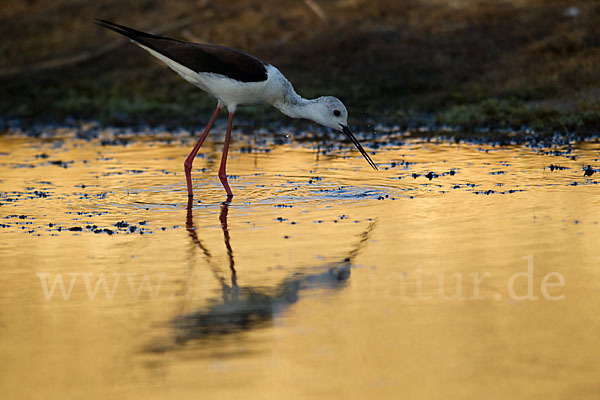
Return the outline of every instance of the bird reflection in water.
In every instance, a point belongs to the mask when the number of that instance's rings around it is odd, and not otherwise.
[[[223,202],[220,212],[220,220],[229,261],[230,281],[224,278],[212,261],[212,256],[199,238],[193,222],[192,203],[191,198],[188,203],[186,225],[188,233],[193,243],[201,249],[221,287],[221,296],[210,300],[208,308],[189,313],[185,313],[175,318],[175,326],[177,330],[176,343],[183,344],[192,340],[234,333],[267,325],[278,315],[299,300],[300,292],[314,288],[329,288],[333,290],[343,287],[350,276],[352,263],[367,242],[376,225],[376,221],[371,222],[348,253],[338,261],[331,262],[323,265],[306,268],[311,272],[297,272],[284,279],[280,284],[268,291],[263,288],[238,285],[233,250],[231,246],[227,222],[229,202]]]

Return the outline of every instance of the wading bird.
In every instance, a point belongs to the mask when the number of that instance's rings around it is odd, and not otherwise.
[[[128,27],[104,20],[96,19],[97,24],[126,36],[139,46],[166,64],[184,79],[216,98],[218,102],[216,109],[199,139],[184,163],[186,177],[188,196],[193,197],[191,175],[192,163],[223,106],[227,107],[229,115],[223,151],[218,176],[230,199],[233,195],[227,180],[226,164],[233,119],[237,106],[261,103],[270,104],[289,117],[308,119],[330,128],[343,132],[352,142],[371,166],[377,171],[376,165],[358,141],[348,126],[347,121],[348,114],[345,106],[339,99],[329,96],[308,100],[298,95],[291,84],[277,68],[250,55],[235,49],[218,45],[187,42],[142,32]]]

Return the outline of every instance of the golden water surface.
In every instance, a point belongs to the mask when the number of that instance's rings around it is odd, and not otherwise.
[[[304,399],[308,398],[507,399],[597,399],[600,395],[600,203],[598,174],[584,176],[584,166],[599,167],[598,141],[553,147],[478,144],[402,137],[377,139],[386,145],[370,153],[381,169],[377,173],[346,143],[319,153],[315,144],[235,134],[228,163],[229,181],[235,196],[229,205],[217,177],[222,136],[216,133],[202,149],[194,165],[194,201],[188,205],[182,163],[194,141],[187,132],[120,135],[110,130],[91,140],[76,139],[76,132],[64,130],[34,138],[10,132],[0,137],[0,388],[4,399]]]

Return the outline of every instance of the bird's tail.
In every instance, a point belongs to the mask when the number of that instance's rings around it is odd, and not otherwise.
[[[99,19],[95,19],[95,23],[101,26],[114,31],[123,35],[127,37],[132,40],[145,45],[151,44],[147,42],[143,39],[152,39],[173,40],[175,39],[171,39],[151,34],[118,24],[105,20]]]

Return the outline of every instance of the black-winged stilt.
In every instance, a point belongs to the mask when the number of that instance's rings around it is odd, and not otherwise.
[[[166,64],[184,79],[217,98],[218,104],[209,122],[184,164],[186,176],[188,196],[193,197],[191,177],[192,163],[222,107],[227,107],[229,115],[222,158],[218,175],[229,197],[233,196],[227,180],[226,164],[234,112],[239,105],[266,103],[272,105],[286,115],[295,118],[305,118],[325,126],[342,132],[350,139],[370,165],[377,170],[376,165],[358,141],[348,126],[347,121],[348,114],[345,106],[338,98],[327,96],[309,100],[298,95],[291,84],[277,68],[250,55],[232,48],[211,44],[202,44],[182,41],[150,34],[108,21],[97,19],[97,24],[122,34]]]

